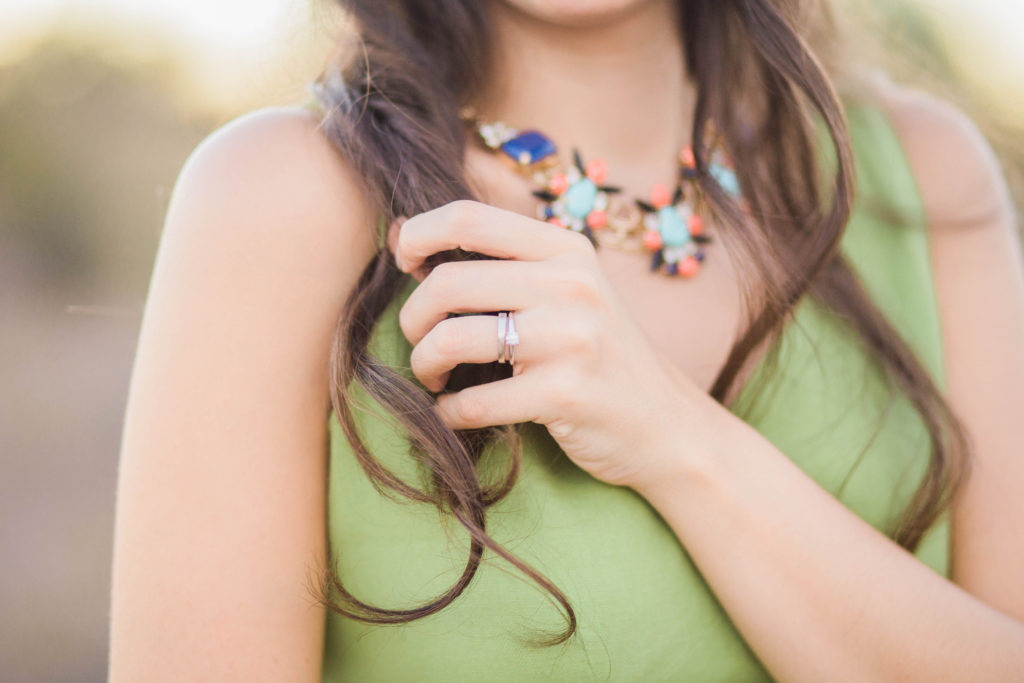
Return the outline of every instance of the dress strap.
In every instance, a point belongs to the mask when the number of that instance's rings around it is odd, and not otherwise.
[[[854,149],[856,186],[858,195],[855,209],[840,246],[871,296],[897,330],[917,354],[941,389],[945,386],[941,330],[930,255],[930,233],[918,187],[901,142],[887,115],[878,106],[858,103],[847,107],[847,117]]]

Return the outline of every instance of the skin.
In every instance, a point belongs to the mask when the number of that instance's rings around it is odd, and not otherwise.
[[[109,678],[113,681],[317,681],[320,675],[324,614],[304,588],[311,573],[322,566],[325,553],[327,360],[334,324],[345,297],[374,251],[357,179],[319,135],[313,116],[296,110],[274,109],[250,114],[215,133],[193,153],[176,185],[161,241],[143,321],[126,414],[119,473],[113,565]]]
[[[933,269],[941,318],[949,401],[962,417],[975,444],[973,476],[953,507],[953,580],[937,575],[837,502],[759,434],[709,398],[706,391],[740,329],[738,275],[714,242],[700,275],[686,283],[646,272],[646,255],[591,249],[583,237],[528,218],[534,206],[521,179],[483,153],[470,149],[466,164],[486,203],[458,202],[395,224],[389,239],[399,265],[422,281],[400,312],[401,328],[413,343],[412,369],[425,385],[436,390],[453,364],[496,359],[493,323],[470,315],[446,321],[447,311],[516,310],[521,340],[513,378],[439,397],[439,411],[456,428],[534,419],[546,425],[572,459],[603,481],[635,488],[669,523],[754,651],[778,680],[1010,680],[1024,670],[1024,496],[1024,436],[1016,426],[1024,399],[1024,279],[1014,215],[1000,170],[983,138],[961,113],[928,97],[884,87],[882,100],[906,148],[929,216]],[[111,680],[318,680],[324,616],[302,587],[325,553],[327,356],[336,317],[374,247],[369,213],[354,173],[316,130],[314,117],[297,109],[271,109],[248,115],[217,132],[194,152],[176,187],[155,268],[128,402],[118,489],[111,622]],[[681,74],[681,54],[666,2],[518,2],[495,5],[504,59],[480,108],[487,116],[537,126],[567,150],[573,144],[607,161],[616,182],[633,195],[674,176],[673,152],[685,139],[692,93],[680,76],[649,88],[653,74]],[[446,265],[425,274],[418,266],[427,254],[458,245],[511,260]],[[629,131],[651,133],[649,145],[630,139]],[[680,315],[663,316],[668,301]]]

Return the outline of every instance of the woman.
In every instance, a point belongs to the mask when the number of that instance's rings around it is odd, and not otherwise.
[[[944,103],[878,83],[846,90],[842,105],[801,35],[827,45],[816,14],[794,3],[637,0],[422,2],[350,2],[360,41],[322,81],[319,113],[307,108],[266,109],[229,124],[198,148],[178,179],[154,273],[127,411],[120,475],[112,603],[111,680],[129,680],[1012,680],[1024,670],[1023,437],[1015,422],[1024,399],[1024,287],[1013,213],[997,163],[972,124]],[[618,249],[615,238],[636,233],[648,252]]]

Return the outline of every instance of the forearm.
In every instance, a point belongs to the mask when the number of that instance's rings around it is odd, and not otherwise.
[[[639,491],[671,526],[739,630],[773,675],[784,681],[865,680],[1007,681],[1024,676],[1024,624],[985,604],[932,570],[843,506],[752,428],[736,419],[712,452],[681,454],[675,475]],[[668,443],[686,443],[673,437]]]

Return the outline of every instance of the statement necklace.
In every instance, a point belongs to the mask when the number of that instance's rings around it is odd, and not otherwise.
[[[484,122],[470,109],[464,109],[461,118],[472,123],[484,146],[502,157],[537,187],[531,193],[539,199],[536,218],[586,235],[596,247],[607,245],[626,250],[652,251],[651,270],[688,278],[697,274],[705,258],[704,245],[710,242],[702,216],[707,206],[699,192],[694,154],[688,146],[678,151],[679,175],[672,190],[662,184],[653,185],[647,199],[625,197],[620,187],[604,184],[609,170],[601,158],[585,162],[577,149],[572,150],[573,163],[567,168],[559,168],[556,146],[552,140],[537,130],[518,130],[500,121]],[[727,194],[737,198],[741,190],[736,176],[719,145],[712,146],[709,172]],[[600,242],[595,235],[598,231],[603,234]]]

